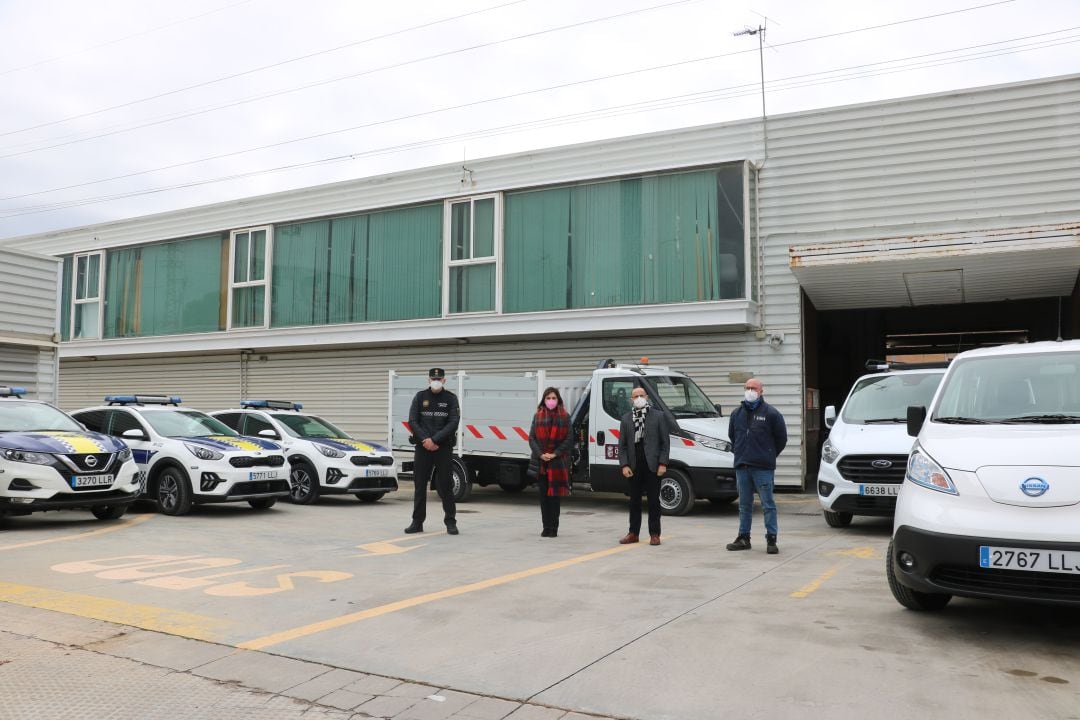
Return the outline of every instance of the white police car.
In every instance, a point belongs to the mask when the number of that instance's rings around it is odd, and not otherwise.
[[[211,412],[213,416],[234,430],[246,435],[273,439],[281,443],[290,465],[291,500],[299,504],[313,503],[322,494],[352,494],[362,502],[376,502],[387,493],[398,489],[396,466],[392,452],[381,445],[355,440],[326,420],[318,416],[302,413],[302,404],[284,401],[264,400],[246,400],[241,403],[241,408]]]
[[[826,523],[832,527],[848,526],[854,515],[873,516],[892,516],[904,477],[908,456],[913,442],[906,429],[907,406],[928,405],[945,372],[946,364],[912,364],[869,361],[866,368],[877,371],[862,376],[855,382],[838,415],[833,405],[825,409],[825,424],[831,431],[822,448],[822,459],[817,478],[818,494]]]
[[[898,501],[886,565],[889,586],[898,603],[915,610],[943,609],[953,595],[1080,605],[1080,340],[1024,344],[972,350],[955,357],[929,407],[912,407],[909,411],[909,433],[918,436],[908,461],[906,479]]]
[[[107,405],[79,410],[72,415],[89,429],[119,438],[130,445],[136,462],[144,474],[144,492],[166,515],[184,515],[194,504],[246,501],[255,509],[265,509],[273,506],[278,498],[289,495],[288,473],[281,447],[266,439],[241,437],[220,422],[202,412],[180,407],[181,398],[173,396],[127,395],[105,397]]]
[[[99,520],[120,518],[139,493],[138,471],[130,450],[123,442],[103,435],[88,432],[72,418],[49,404],[23,398],[25,389],[0,385],[0,515],[25,515],[37,511],[77,508],[88,508]]]

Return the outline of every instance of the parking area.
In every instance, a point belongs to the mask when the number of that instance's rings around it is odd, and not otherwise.
[[[1080,617],[1061,609],[957,599],[941,614],[904,611],[893,599],[885,582],[883,557],[892,527],[887,519],[858,519],[843,531],[826,527],[814,495],[780,495],[780,555],[766,556],[758,513],[752,551],[729,553],[722,547],[737,534],[737,507],[702,503],[687,517],[664,517],[663,546],[616,544],[626,529],[625,501],[618,496],[577,494],[565,502],[558,539],[542,539],[536,496],[477,489],[473,501],[459,506],[460,537],[439,532],[437,500],[432,495],[428,533],[404,536],[411,509],[411,482],[399,491],[372,505],[350,498],[327,498],[312,506],[281,505],[263,513],[241,506],[202,506],[186,517],[165,517],[139,505],[120,521],[101,523],[85,513],[51,513],[7,519],[0,534],[0,630],[18,634],[27,624],[92,622],[138,628],[142,658],[180,637],[219,648],[183,670],[203,677],[247,683],[235,656],[286,658],[505,701],[503,717],[524,701],[547,707],[557,718],[570,711],[625,718],[785,717],[798,713],[839,718],[935,716],[1080,718]],[[0,651],[0,678],[18,671],[19,645]],[[94,650],[126,656],[123,636]]]

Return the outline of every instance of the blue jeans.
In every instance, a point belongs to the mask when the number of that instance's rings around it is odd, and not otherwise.
[[[773,494],[774,478],[774,470],[754,467],[741,467],[736,469],[736,478],[739,497],[739,535],[750,535],[752,519],[754,495],[755,489],[760,498],[763,510],[766,533],[770,535],[777,535],[777,515],[776,506]]]

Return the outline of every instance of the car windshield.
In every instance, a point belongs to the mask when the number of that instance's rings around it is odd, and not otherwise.
[[[678,376],[650,376],[643,377],[644,382],[648,385],[663,402],[676,418],[707,417],[718,417],[719,413],[704,392],[690,378]]]
[[[935,421],[958,424],[1080,423],[1080,353],[1055,352],[974,357],[956,362],[945,384],[932,417]]]
[[[83,427],[63,412],[47,404],[38,402],[13,400],[0,402],[0,432],[63,431],[83,432]]]
[[[238,436],[236,432],[216,419],[199,411],[185,410],[143,410],[142,415],[157,433],[166,437],[185,438],[199,437],[213,435],[229,436],[233,437]]]
[[[842,419],[847,424],[905,423],[908,406],[928,406],[945,373],[941,372],[900,373],[862,378],[855,385],[842,410]]]
[[[348,438],[348,435],[330,423],[317,416],[303,415],[292,413],[280,413],[271,416],[284,425],[289,434],[302,438]]]

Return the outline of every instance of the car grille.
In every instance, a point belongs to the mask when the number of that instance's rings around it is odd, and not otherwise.
[[[831,510],[839,512],[867,512],[878,511],[884,513],[890,513],[895,511],[897,497],[867,496],[848,494],[841,495],[834,500]]]
[[[392,456],[376,456],[372,457],[366,456],[355,456],[351,458],[351,462],[355,465],[360,466],[370,466],[374,465],[387,466],[395,464]]]
[[[113,457],[113,453],[89,453],[87,454],[67,454],[63,456],[82,473],[94,474],[103,472],[111,465]]]
[[[941,588],[960,592],[965,591],[991,594],[1002,597],[1031,598],[1080,602],[1080,574],[1048,573],[975,567],[940,566],[931,573],[930,579]]]
[[[899,484],[903,482],[906,471],[907,455],[852,455],[843,457],[838,464],[838,468],[842,477],[850,482],[861,483],[874,483]],[[882,463],[889,462],[889,467],[875,467],[874,463]]]
[[[263,494],[267,493],[288,491],[289,485],[287,480],[265,480],[263,481],[252,481],[235,483],[229,491],[229,496],[241,496]]]
[[[272,467],[281,467],[284,463],[284,457],[280,455],[273,455],[269,456],[236,456],[228,458],[231,466],[238,468],[243,468],[263,466]]]
[[[352,481],[348,488],[349,491],[362,490],[395,490],[399,487],[395,478],[357,478]]]

